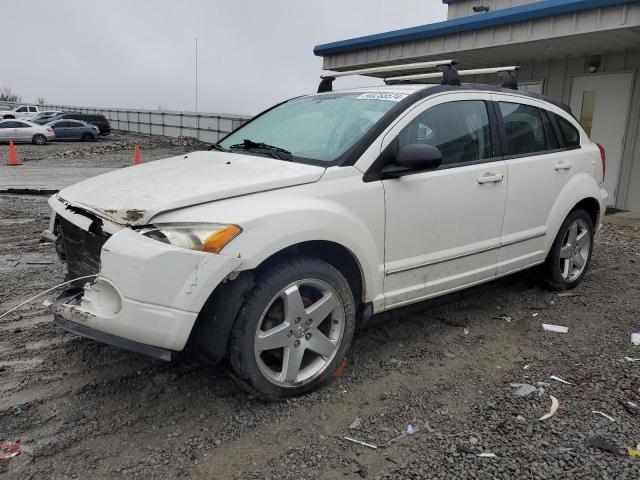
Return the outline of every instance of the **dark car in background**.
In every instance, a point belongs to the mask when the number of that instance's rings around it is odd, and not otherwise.
[[[100,136],[100,132],[99,127],[80,120],[71,120],[63,119],[61,120],[56,120],[46,124],[46,126],[52,128],[55,135],[55,140],[80,140],[85,141],[98,139]]]
[[[48,119],[43,123],[48,123],[57,120],[65,119],[66,120],[80,120],[93,125],[97,126],[100,132],[100,135],[109,135],[111,131],[110,123],[104,115],[72,112],[63,112],[65,113],[60,113]]]

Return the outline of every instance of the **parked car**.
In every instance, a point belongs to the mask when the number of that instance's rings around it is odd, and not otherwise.
[[[0,119],[28,119],[36,115],[39,111],[39,107],[35,106],[28,106],[23,105],[14,107],[12,110],[6,111],[0,111]]]
[[[61,111],[41,111],[29,119],[31,122],[43,125],[51,121],[52,117],[61,113]]]
[[[605,171],[604,149],[593,143],[564,105],[538,95],[495,86],[452,83],[448,85],[403,84],[319,93],[292,99],[263,112],[215,145],[212,151],[195,152],[111,172],[68,187],[50,198],[52,224],[44,236],[54,241],[66,260],[70,279],[76,284],[51,304],[56,324],[80,335],[168,360],[189,343],[211,361],[225,360],[239,384],[263,398],[282,398],[301,394],[329,380],[348,352],[356,326],[364,324],[373,314],[443,295],[541,264],[541,277],[555,289],[572,289],[582,281],[591,259],[595,233],[605,210],[607,194],[602,187]]]
[[[24,120],[0,120],[0,142],[7,142],[11,140],[15,142],[30,142],[37,145],[42,145],[54,138],[54,132],[50,127],[38,125]]]
[[[56,120],[46,124],[46,126],[52,128],[54,132],[56,140],[80,140],[85,141],[98,139],[100,136],[100,132],[97,126],[78,120]]]
[[[49,121],[64,119],[68,119],[81,120],[85,122],[90,124],[95,125],[99,128],[101,135],[105,136],[111,134],[111,128],[109,122],[104,115],[98,114],[92,114],[69,112],[64,112],[56,115],[50,118]]]

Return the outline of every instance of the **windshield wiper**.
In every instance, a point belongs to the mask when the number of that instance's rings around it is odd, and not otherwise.
[[[263,142],[255,142],[249,139],[245,139],[242,143],[231,145],[228,150],[230,150],[242,148],[246,150],[260,150],[265,151],[270,154],[274,158],[288,161],[292,161],[292,153],[285,149],[272,145],[267,144]]]
[[[215,143],[210,146],[208,150],[214,150],[228,152],[229,150],[223,147],[217,143]]]

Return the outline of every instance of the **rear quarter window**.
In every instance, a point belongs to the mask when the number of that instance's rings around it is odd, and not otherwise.
[[[562,117],[554,114],[555,119],[559,128],[561,135],[564,141],[564,147],[576,147],[580,145],[580,135],[578,130],[569,121]]]

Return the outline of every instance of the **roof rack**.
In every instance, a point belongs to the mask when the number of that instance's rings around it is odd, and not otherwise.
[[[321,81],[318,89],[318,93],[332,91],[332,84],[335,79],[339,77],[359,75],[371,76],[375,76],[374,74],[393,72],[429,69],[448,68],[455,70],[452,66],[459,62],[453,58],[448,60],[442,60],[395,65],[391,65],[344,71],[340,72],[333,72],[321,75]]]
[[[473,75],[490,74],[494,73],[501,77],[503,81],[502,87],[518,90],[517,77],[516,72],[520,70],[520,66],[505,66],[503,67],[496,67],[476,69],[464,70],[457,71],[458,76]],[[400,76],[385,78],[384,80],[386,84],[392,84],[410,81],[443,77],[443,72],[431,72],[427,73]]]
[[[318,93],[332,91],[332,83],[338,77],[356,75],[371,75],[383,73],[407,71],[431,68],[439,71],[432,72],[398,75],[391,77],[384,77],[385,84],[391,84],[442,77],[441,84],[446,85],[461,85],[460,76],[465,75],[496,74],[502,78],[502,87],[517,90],[518,88],[516,72],[520,70],[520,66],[509,66],[464,70],[458,71],[455,67],[457,60],[441,60],[436,61],[397,65],[392,65],[325,74],[321,75],[321,82],[318,88]]]

